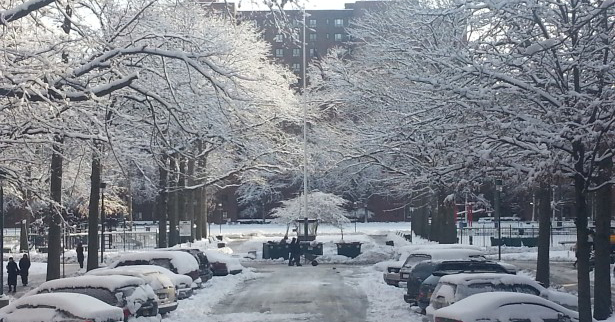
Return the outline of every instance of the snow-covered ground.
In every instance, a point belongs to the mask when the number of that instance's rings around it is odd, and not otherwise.
[[[323,243],[323,255],[318,258],[319,263],[327,264],[356,265],[357,269],[340,271],[349,284],[366,295],[368,303],[366,321],[422,321],[422,316],[414,312],[403,299],[404,289],[386,285],[383,280],[382,273],[390,263],[398,261],[405,248],[419,246],[428,248],[431,243],[414,235],[412,244],[400,236],[409,233],[410,229],[409,223],[357,223],[355,228],[354,223],[344,229],[343,242],[362,242],[362,254],[353,259],[337,255],[336,243],[342,241],[342,235],[339,229],[326,226],[320,226],[317,241]],[[282,260],[262,260],[263,243],[270,241],[279,241],[286,232],[286,226],[271,224],[266,225],[250,224],[223,225],[222,235],[227,247],[217,249],[217,240],[204,240],[188,245],[218,252],[220,257],[242,263],[249,268],[244,268],[242,274],[217,277],[206,283],[204,289],[200,290],[190,299],[181,301],[178,309],[165,317],[162,321],[179,322],[201,321],[212,316],[214,307],[242,289],[253,280],[266,279],[269,273],[265,270],[250,268],[251,265],[283,265]],[[536,247],[502,247],[502,260],[510,262],[521,261],[536,261],[537,251]],[[554,243],[549,256],[553,262],[574,262],[574,253],[570,249],[570,245]],[[46,254],[31,252],[32,266],[30,270],[30,276],[44,276],[46,269]],[[244,313],[224,316],[238,322],[247,321],[259,321],[257,317]],[[277,314],[274,321],[287,321],[301,320],[301,314],[293,314],[286,316]],[[105,262],[110,263],[125,252],[116,251],[105,252]],[[498,247],[478,245],[492,258],[497,258]],[[76,263],[76,254],[73,250],[65,252],[65,263]],[[531,276],[532,272],[523,270],[519,274]],[[248,259],[251,252],[256,252],[256,259]],[[394,246],[385,245],[385,241],[393,241]],[[17,254],[12,254],[18,260],[21,256]],[[608,320],[615,322],[615,318]]]

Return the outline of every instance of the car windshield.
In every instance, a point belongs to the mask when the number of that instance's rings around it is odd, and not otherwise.
[[[475,294],[489,292],[513,292],[531,294],[535,295],[539,295],[541,293],[536,289],[529,285],[519,284],[515,284],[493,283],[485,282],[487,283],[476,283],[460,285],[457,287],[457,291],[455,297],[457,301]]]
[[[110,305],[114,306],[118,306],[118,300],[114,293],[107,289],[99,288],[60,288],[58,289],[54,289],[53,292],[78,293],[88,295],[100,300]]]
[[[410,255],[406,260],[403,265],[405,267],[410,267],[414,265],[423,261],[431,259],[431,256],[426,254],[417,254],[415,255]]]
[[[435,267],[435,264],[431,263],[420,263],[415,266],[414,267],[411,272],[411,277],[413,277],[420,280],[424,280],[432,274]]]

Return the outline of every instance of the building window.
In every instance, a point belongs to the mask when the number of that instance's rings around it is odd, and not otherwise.
[[[300,72],[301,68],[301,64],[299,63],[293,63],[292,66],[292,71],[294,72],[298,72],[296,73]]]
[[[341,34],[336,33],[334,36],[334,40],[337,41],[342,41],[343,37],[343,35]]]
[[[309,22],[309,26],[311,27],[315,27],[317,23],[316,19],[310,19]]]
[[[283,36],[282,34],[278,34],[274,37],[274,41],[278,43],[284,42],[283,41]]]
[[[330,34],[327,33],[326,35],[326,39],[330,39]]]
[[[317,37],[317,34],[315,33],[310,33],[309,36],[309,41],[316,41]]]
[[[309,50],[309,56],[312,57],[316,57],[317,53],[316,49],[312,48],[310,49]]]
[[[301,55],[301,49],[299,48],[294,48],[292,52],[292,56],[295,57],[300,57]]]
[[[335,19],[334,22],[334,26],[337,27],[343,27],[344,25],[344,20],[342,19]]]
[[[284,49],[278,48],[279,49],[275,49],[275,57],[283,57],[284,55]]]

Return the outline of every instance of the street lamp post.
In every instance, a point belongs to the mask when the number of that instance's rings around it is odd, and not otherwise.
[[[104,237],[105,215],[104,198],[104,194],[106,187],[106,183],[101,181],[100,185],[101,195],[101,237],[100,258],[100,262],[103,263],[104,261],[105,239]]]
[[[501,248],[502,244],[501,229],[501,215],[500,198],[501,198],[500,194],[502,190],[502,180],[500,179],[496,179],[495,184],[496,189],[495,196],[495,213],[496,211],[498,230],[497,228],[499,242],[498,243],[498,260],[501,260]]]
[[[221,235],[222,224],[223,218],[222,213],[223,215],[223,211],[222,207],[223,207],[222,203],[218,203],[217,206],[219,214],[219,234]]]
[[[3,262],[3,256],[4,242],[3,244],[4,236],[4,196],[3,181],[3,177],[0,173],[0,262]],[[0,285],[0,296],[4,295],[3,280],[3,274],[4,270],[3,267],[0,267]]]

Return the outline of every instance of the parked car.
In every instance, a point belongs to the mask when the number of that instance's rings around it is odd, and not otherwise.
[[[400,270],[400,280],[398,284],[401,287],[407,287],[409,277],[414,265],[426,260],[459,260],[463,259],[486,260],[484,256],[485,254],[482,250],[470,249],[425,249],[413,253],[405,261]]]
[[[472,295],[449,306],[439,309],[434,312],[434,321],[439,322],[507,322],[527,321],[564,322],[564,321],[573,322],[579,321],[579,317],[577,312],[570,310],[560,305],[535,295],[509,292],[491,292]]]
[[[157,296],[158,312],[161,314],[165,314],[174,310],[178,307],[178,303],[176,294],[176,290],[174,285],[170,278],[156,270],[152,269],[135,269],[130,266],[121,267],[112,269],[97,269],[87,272],[86,275],[106,276],[111,275],[131,276],[141,278],[151,287]]]
[[[465,260],[453,260],[449,261],[425,261],[416,265],[408,281],[407,293],[404,295],[404,299],[407,303],[416,304],[420,307],[422,312],[429,304],[429,300],[432,292],[435,287],[440,276],[448,274],[463,273],[484,273],[488,272],[497,273],[510,273],[509,270],[498,263],[489,261]]]
[[[0,322],[29,322],[52,321],[80,321],[103,322],[117,322],[124,321],[123,309],[113,306],[90,296],[76,293],[56,293],[54,294],[38,294],[19,298],[0,310]]]
[[[197,261],[199,265],[199,275],[203,284],[209,280],[213,277],[213,273],[211,269],[211,265],[207,257],[203,251],[197,248],[165,248],[163,249],[157,249],[157,250],[180,251],[185,252],[193,256]]]
[[[480,293],[491,292],[511,292],[531,294],[540,296],[574,311],[578,311],[578,298],[574,295],[545,288],[535,281],[527,277],[507,274],[488,273],[478,274],[457,274],[442,276],[434,290],[430,299],[430,303],[426,310],[426,314],[430,321],[433,321],[433,315],[434,311],[448,306],[469,296]]]
[[[90,276],[71,277],[53,280],[42,283],[41,285],[25,294],[24,296],[46,293],[77,293],[91,296],[110,305],[122,308],[126,319],[133,316],[137,317],[144,316],[146,317],[158,315],[158,310],[156,296],[152,288],[139,278],[119,275],[99,276]]]
[[[199,275],[199,265],[196,259],[191,255],[187,253],[179,251],[148,251],[146,252],[138,252],[125,254],[107,267],[110,268],[114,268],[122,266],[135,265],[156,265],[166,268],[175,273],[186,275],[192,278],[193,282],[192,288],[199,288],[203,285]]]
[[[235,275],[240,273],[243,271],[243,267],[237,258],[234,258],[228,255],[215,250],[206,250],[205,254],[210,261],[212,271],[214,276],[225,276],[229,274]]]
[[[130,266],[131,265],[119,267],[134,270],[139,270],[148,271],[153,270],[165,275],[171,280],[175,287],[176,291],[177,299],[182,300],[188,298],[193,295],[194,292],[191,286],[193,284],[192,279],[188,276],[181,274],[177,274],[163,267],[155,265],[138,265]]]

